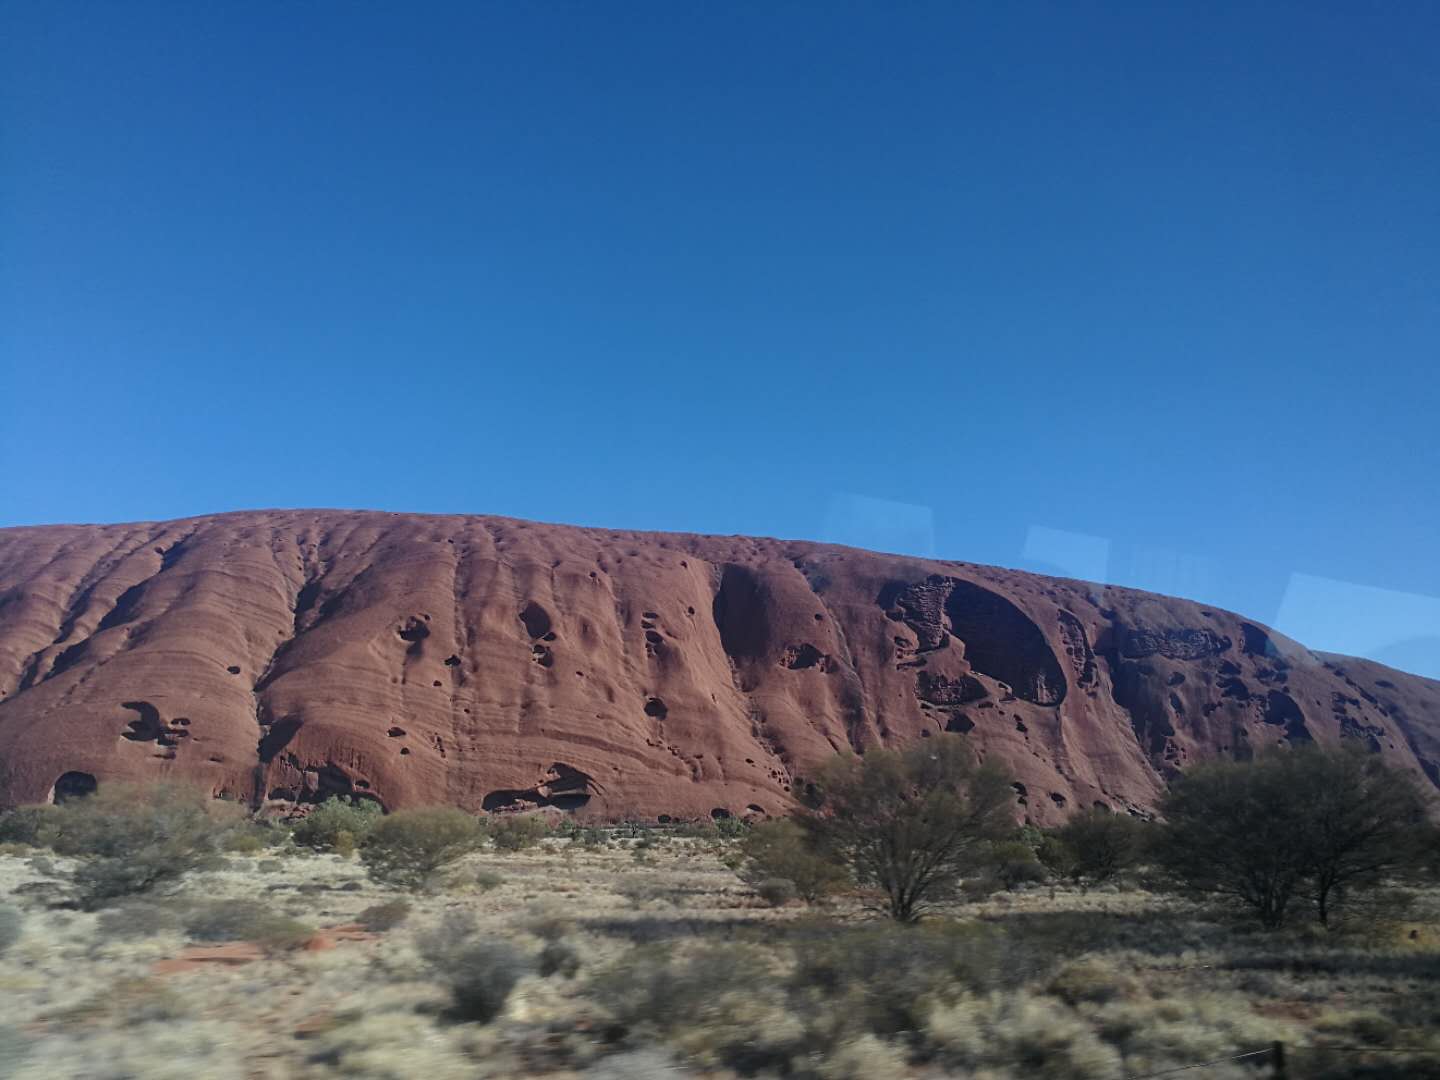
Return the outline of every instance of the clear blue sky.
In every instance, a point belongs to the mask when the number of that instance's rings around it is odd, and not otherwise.
[[[1192,596],[1276,623],[1317,647],[1349,648],[1440,676],[1440,63],[1440,5],[1425,3],[964,4],[744,3],[2,3],[0,21],[0,524],[148,519],[258,506],[323,506],[489,513],[607,526],[809,537],[1075,573]]]

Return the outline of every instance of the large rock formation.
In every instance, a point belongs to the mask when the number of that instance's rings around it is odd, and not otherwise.
[[[717,815],[783,811],[808,770],[833,753],[958,731],[1015,773],[1019,812],[1042,824],[1094,803],[1143,812],[1178,771],[1206,756],[1251,754],[1272,744],[1351,739],[1440,784],[1440,684],[1362,661],[1317,655],[1261,626],[1193,602],[1011,571],[770,539],[614,532],[491,518],[314,511],[235,513],[166,523],[0,530],[0,805],[63,798],[111,778],[183,778],[250,803],[312,801],[337,791],[364,794],[392,807],[441,802],[494,811],[548,806],[597,818]]]

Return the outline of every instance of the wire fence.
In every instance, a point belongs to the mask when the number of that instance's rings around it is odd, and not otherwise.
[[[1299,1048],[1294,1052],[1287,1051],[1284,1043],[1276,1041],[1267,1046],[1206,1061],[1171,1067],[1159,1071],[1127,1075],[1122,1080],[1152,1080],[1185,1072],[1243,1060],[1262,1059],[1259,1064],[1270,1064],[1272,1080],[1300,1080],[1299,1075],[1291,1072],[1292,1057],[1302,1055],[1322,1056],[1332,1053],[1361,1053],[1369,1055],[1415,1055],[1436,1053],[1432,1048],[1410,1047],[1385,1048],[1377,1047],[1359,1047],[1327,1045]]]

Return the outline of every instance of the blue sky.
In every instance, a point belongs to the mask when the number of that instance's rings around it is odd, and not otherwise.
[[[498,514],[605,526],[807,537],[1070,573],[1178,593],[1246,612],[1320,647],[1354,650],[1440,677],[1440,508],[1436,430],[1440,398],[1440,7],[1429,3],[1177,4],[90,3],[0,2],[0,525],[161,518],[240,508],[326,506]]]

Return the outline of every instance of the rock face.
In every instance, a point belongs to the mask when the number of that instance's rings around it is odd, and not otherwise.
[[[391,808],[441,802],[492,812],[547,807],[596,818],[782,813],[809,769],[838,750],[907,742],[943,731],[960,732],[1015,773],[1018,815],[1045,824],[1092,803],[1143,812],[1186,765],[1213,755],[1245,756],[1273,744],[1351,739],[1440,784],[1440,684],[1362,661],[1318,655],[1242,617],[1182,600],[1005,570],[768,539],[615,532],[488,518],[315,511],[235,513],[166,523],[0,529],[0,805],[66,799],[111,778],[180,778],[247,802],[311,802],[342,791],[371,797]]]

